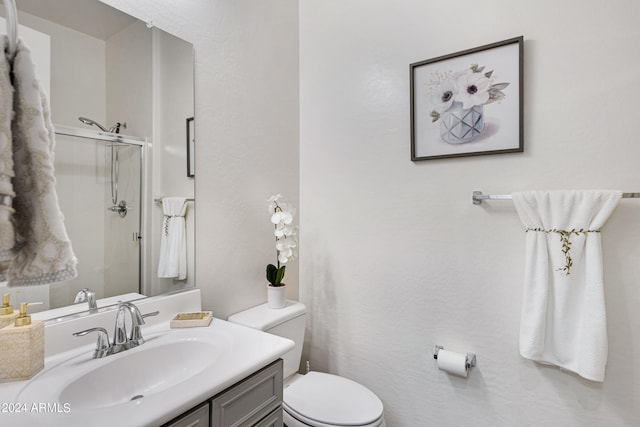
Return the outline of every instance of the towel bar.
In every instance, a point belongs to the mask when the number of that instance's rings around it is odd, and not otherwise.
[[[512,195],[508,194],[488,195],[483,194],[481,191],[473,191],[472,196],[472,200],[473,204],[477,205],[482,204],[482,200],[512,200]],[[634,192],[628,192],[622,194],[622,198],[640,198],[640,193]]]
[[[162,203],[162,198],[158,198],[154,199],[154,202],[157,203]],[[193,202],[196,200],[193,198],[187,198],[186,201],[189,202]]]

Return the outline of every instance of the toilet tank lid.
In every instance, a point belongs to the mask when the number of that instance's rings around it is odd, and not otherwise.
[[[303,303],[287,300],[285,307],[278,309],[269,309],[266,303],[229,316],[227,320],[234,323],[260,330],[265,331],[282,323],[306,313],[306,307]]]

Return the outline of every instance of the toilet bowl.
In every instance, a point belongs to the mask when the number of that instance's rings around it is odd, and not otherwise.
[[[230,316],[228,321],[291,339],[295,342],[295,348],[283,356],[284,369],[283,422],[288,427],[385,427],[382,402],[375,394],[364,386],[350,379],[335,375],[311,371],[304,375],[297,373],[300,362],[305,329],[306,307],[301,302],[288,301],[283,309],[271,309],[264,304]]]

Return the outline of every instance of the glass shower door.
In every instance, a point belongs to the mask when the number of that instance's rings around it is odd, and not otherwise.
[[[140,267],[141,245],[139,238],[141,227],[141,208],[143,144],[137,141],[129,142],[124,138],[111,136],[105,140],[105,134],[83,131],[73,135],[59,133],[57,126],[56,133],[55,168],[56,186],[60,206],[65,218],[65,225],[78,261],[78,277],[72,280],[50,285],[50,307],[54,308],[71,304],[78,290],[85,287],[94,291],[98,299],[133,292],[140,293]]]

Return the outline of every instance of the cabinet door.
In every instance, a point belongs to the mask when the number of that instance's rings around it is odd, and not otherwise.
[[[182,416],[178,419],[165,426],[167,427],[209,427],[209,421],[210,407],[208,403],[202,405]]]
[[[220,394],[211,400],[211,416],[212,426],[219,427],[249,427],[281,407],[283,391],[283,381],[282,360],[278,360]]]

